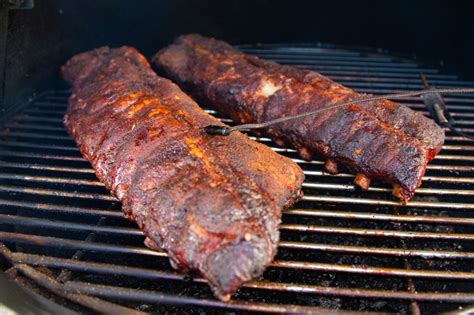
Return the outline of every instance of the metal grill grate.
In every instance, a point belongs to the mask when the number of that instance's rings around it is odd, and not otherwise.
[[[72,303],[72,307],[80,306],[97,311],[173,311],[179,306],[195,312],[217,309],[247,311],[288,312],[311,312],[354,311],[415,313],[467,309],[474,301],[474,229],[474,143],[447,132],[447,140],[440,155],[430,164],[422,186],[406,207],[393,200],[388,185],[377,183],[367,192],[361,192],[353,186],[353,176],[348,174],[330,175],[324,172],[322,159],[309,162],[299,159],[292,149],[278,147],[267,138],[251,136],[298,162],[307,176],[304,200],[284,214],[279,254],[262,279],[246,284],[235,296],[232,303],[224,303],[214,300],[204,280],[177,274],[169,265],[166,254],[152,251],[144,247],[142,234],[135,225],[122,218],[119,204],[97,180],[91,167],[81,156],[73,141],[67,134],[62,123],[68,95],[68,90],[54,90],[34,102],[22,113],[6,124],[0,133],[0,224],[0,251],[6,259],[7,275],[37,288],[44,288]],[[474,82],[464,82],[452,75],[447,75],[407,60],[383,55],[312,46],[265,45],[240,47],[243,51],[283,63],[314,69],[357,91],[377,94],[423,88],[418,73],[423,70],[431,85],[442,87],[474,86]],[[474,134],[474,97],[462,95],[452,95],[444,99],[463,132]],[[416,110],[426,112],[419,98],[408,98],[400,102]]]

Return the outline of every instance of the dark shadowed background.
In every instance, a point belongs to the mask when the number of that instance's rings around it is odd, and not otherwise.
[[[474,1],[296,1],[276,1],[264,0],[242,1],[212,1],[198,0],[154,1],[84,0],[80,1],[48,0],[34,0],[34,8],[27,10],[9,10],[9,0],[0,0],[0,101],[4,112],[9,112],[33,92],[48,88],[52,77],[58,77],[59,65],[75,53],[102,45],[116,46],[125,44],[135,46],[148,56],[182,33],[196,32],[216,37],[234,44],[253,43],[299,42],[326,43],[347,46],[367,46],[402,54],[433,64],[443,63],[449,72],[458,74],[467,79],[474,79]]]

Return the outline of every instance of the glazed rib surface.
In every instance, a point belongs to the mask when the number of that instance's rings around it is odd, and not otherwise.
[[[311,159],[314,152],[327,158],[326,169],[335,174],[342,166],[357,174],[356,183],[367,189],[372,178],[394,184],[394,194],[405,202],[413,196],[415,189],[419,187],[428,162],[439,152],[444,141],[444,131],[431,120],[405,106],[385,100],[347,106],[343,108],[324,111],[320,114],[275,125],[262,131],[279,144],[291,144],[304,159]],[[314,110],[333,104],[359,98],[363,96],[315,72],[279,64],[241,53],[222,41],[194,34],[179,37],[173,44],[157,53],[153,60],[159,69],[198,99],[218,109],[240,123],[261,122]]]
[[[237,132],[229,137],[215,137],[206,135],[202,127],[212,124],[221,124],[218,120],[207,114],[172,82],[156,75],[144,57],[133,48],[125,47],[113,49],[103,47],[72,57],[62,68],[62,75],[73,87],[64,121],[70,134],[76,141],[84,157],[92,163],[98,177],[122,203],[125,216],[137,223],[146,236],[146,246],[166,251],[174,267],[183,271],[196,271],[206,278],[216,296],[225,300],[243,283],[261,274],[274,257],[279,239],[278,229],[282,208],[289,206],[299,197],[303,174],[296,164]]]

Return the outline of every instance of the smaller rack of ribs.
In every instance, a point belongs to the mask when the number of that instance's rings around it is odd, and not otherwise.
[[[239,132],[227,137],[211,137],[204,132],[204,127],[210,124],[223,124],[206,113],[173,83],[156,75],[145,58],[131,47],[112,48],[104,47],[72,57],[62,68],[62,75],[73,87],[64,121],[68,131],[77,143],[83,156],[91,162],[98,177],[122,203],[125,216],[137,223],[146,236],[145,244],[152,248],[166,251],[173,266],[181,271],[196,271],[206,279],[217,297],[224,301],[245,282],[261,275],[275,255],[279,239],[279,226],[282,209],[289,206],[300,197],[301,185],[304,178],[301,170],[294,162],[251,140]]]
[[[331,173],[337,173],[341,166],[356,174],[355,183],[367,190],[372,178],[393,184],[393,194],[406,203],[420,185],[428,163],[439,152],[444,141],[444,131],[431,120],[405,106],[386,100],[348,105],[343,108],[328,110],[318,114],[277,124],[262,131],[268,135],[279,145],[289,144],[296,148],[302,158],[310,160],[315,152],[326,158],[325,169]],[[278,118],[308,112],[334,104],[357,99],[368,95],[359,94],[315,72],[294,67],[282,65],[238,52],[227,43],[198,35],[194,34],[179,37],[173,44],[163,49],[154,56],[153,61],[160,70],[201,101],[216,108],[240,123],[264,122]]]

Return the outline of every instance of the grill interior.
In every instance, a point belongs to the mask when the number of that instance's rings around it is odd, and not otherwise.
[[[336,311],[426,313],[459,310],[467,311],[474,300],[474,247],[474,143],[447,131],[447,140],[442,151],[429,166],[422,186],[407,206],[402,206],[391,197],[389,186],[376,182],[366,193],[354,188],[353,175],[343,173],[335,176],[324,173],[322,160],[303,161],[290,148],[281,148],[265,137],[250,136],[298,162],[306,174],[303,200],[284,214],[278,256],[261,279],[248,283],[235,295],[231,303],[223,303],[214,299],[204,280],[176,273],[169,264],[165,253],[155,252],[144,247],[142,234],[135,225],[122,217],[119,204],[96,178],[88,162],[84,160],[63,126],[62,119],[67,105],[68,89],[60,88],[48,92],[31,102],[25,110],[4,125],[0,134],[0,251],[4,258],[2,266],[8,276],[24,285],[76,310],[154,312],[183,310],[197,312],[217,310],[284,312],[329,312]],[[474,84],[405,59],[386,55],[311,45],[256,45],[238,47],[243,51],[283,63],[313,69],[359,92],[382,94],[423,88],[418,73],[423,72],[431,85],[439,87],[468,87]],[[461,131],[474,134],[474,97],[464,95],[449,95],[444,98]],[[418,111],[427,112],[420,98],[406,98],[400,102]],[[219,112],[207,110],[220,118]]]

